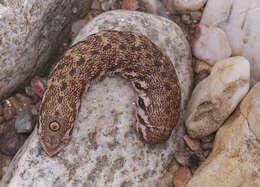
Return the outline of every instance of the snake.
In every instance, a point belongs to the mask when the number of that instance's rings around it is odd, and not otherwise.
[[[71,137],[73,127],[79,111],[82,95],[92,85],[106,76],[119,76],[130,81],[135,93],[136,102],[136,132],[141,141],[148,144],[161,144],[166,142],[169,138],[180,117],[181,103],[181,92],[180,83],[174,66],[169,58],[162,52],[160,48],[151,41],[145,36],[136,32],[128,31],[105,30],[88,36],[83,40],[77,43],[67,50],[64,55],[60,58],[50,71],[45,91],[42,100],[39,112],[39,120],[37,132],[41,146],[48,156],[52,157],[69,144]]]

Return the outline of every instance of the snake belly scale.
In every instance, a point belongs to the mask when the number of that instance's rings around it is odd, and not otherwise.
[[[89,36],[84,40],[71,47],[57,63],[50,73],[47,84],[47,88],[44,94],[40,110],[38,133],[40,142],[43,148],[49,156],[53,156],[69,143],[70,137],[78,112],[83,92],[96,80],[107,75],[118,75],[130,81],[136,93],[136,129],[140,136],[146,143],[153,144],[163,143],[169,138],[173,129],[178,122],[180,116],[181,104],[181,91],[177,75],[173,66],[169,58],[162,53],[160,49],[147,38],[140,34],[128,31],[117,31],[107,30]]]

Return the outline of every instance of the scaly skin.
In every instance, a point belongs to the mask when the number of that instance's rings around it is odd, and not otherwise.
[[[48,155],[52,156],[58,153],[62,148],[68,144],[70,138],[70,134],[77,116],[82,94],[94,81],[103,76],[108,75],[119,75],[127,79],[131,82],[136,93],[136,115],[137,119],[136,128],[144,141],[150,144],[156,144],[165,142],[170,136],[173,129],[178,122],[180,114],[181,102],[181,93],[178,79],[174,68],[169,58],[162,54],[159,48],[143,35],[131,32],[110,31],[105,31],[89,36],[83,41],[78,43],[69,49],[52,70],[49,77],[47,85],[47,89],[44,95],[40,110],[39,127],[38,132],[41,145]]]

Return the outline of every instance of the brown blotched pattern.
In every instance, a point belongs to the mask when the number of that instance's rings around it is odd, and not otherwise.
[[[106,75],[119,75],[126,79],[130,80],[136,93],[136,103],[137,107],[136,112],[137,119],[136,128],[145,142],[152,144],[163,143],[169,138],[173,129],[177,123],[180,115],[181,101],[181,93],[178,79],[174,68],[169,58],[163,55],[159,48],[143,35],[131,32],[127,32],[113,31],[109,30],[88,36],[85,40],[78,43],[68,50],[63,58],[59,61],[50,74],[47,85],[47,89],[44,95],[40,111],[39,127],[38,132],[40,139],[40,143],[49,156],[53,156],[69,142],[69,134],[72,129],[77,115],[82,93],[96,80]],[[59,129],[54,131],[49,126],[54,123],[59,125]]]

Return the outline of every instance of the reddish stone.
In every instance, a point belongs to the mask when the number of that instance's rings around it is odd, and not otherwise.
[[[190,169],[187,167],[181,167],[177,170],[176,174],[173,179],[173,183],[175,186],[176,187],[184,187],[190,179],[192,176]]]

